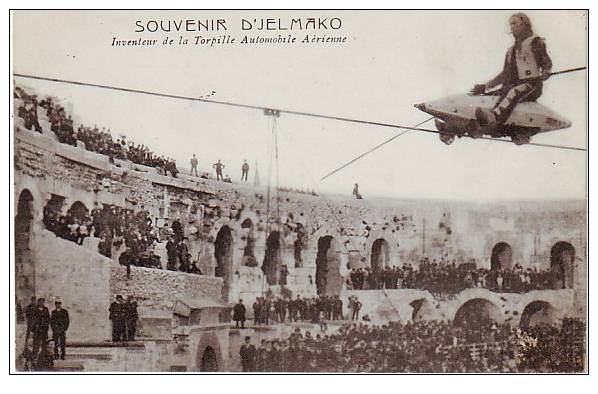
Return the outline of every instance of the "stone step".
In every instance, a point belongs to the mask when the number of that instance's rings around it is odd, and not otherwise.
[[[77,360],[54,360],[54,372],[81,372],[85,370],[85,366],[83,361]]]
[[[141,341],[123,342],[99,341],[78,341],[68,342],[67,340],[67,348],[129,348],[144,348],[145,344]]]
[[[91,359],[101,361],[107,361],[112,360],[112,353],[101,353],[99,352],[95,353],[81,352],[83,353],[75,352],[68,352],[66,357],[70,360],[87,360]]]

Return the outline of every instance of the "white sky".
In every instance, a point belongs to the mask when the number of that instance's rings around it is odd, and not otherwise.
[[[412,104],[464,92],[499,73],[506,51],[514,39],[508,34],[509,11],[292,11],[190,11],[46,12],[20,11],[13,16],[13,72],[197,97],[215,91],[213,99],[409,125],[425,120],[427,115],[413,108]],[[361,194],[413,198],[495,200],[508,199],[586,199],[586,153],[462,139],[447,147],[434,135],[410,132],[326,180],[316,181],[323,175],[394,134],[398,130],[282,114],[280,118],[280,184],[312,189],[311,173],[320,191],[350,193],[355,182],[359,182]],[[252,167],[257,159],[262,183],[267,176],[268,118],[258,111],[124,93],[93,88],[17,79],[18,83],[72,102],[77,117],[87,124],[110,127],[115,139],[120,132],[187,167],[192,154],[197,153],[202,169],[220,158],[235,181],[239,179],[242,160],[247,157]],[[343,29],[323,35],[348,35],[347,44],[314,44],[201,47],[109,47],[113,36],[120,39],[157,38],[160,42],[167,33],[134,34],[136,19],[184,19],[227,18],[230,34],[239,40],[245,35],[275,35],[279,33],[241,32],[240,18],[267,17],[287,19],[298,17],[342,17]],[[545,37],[556,70],[587,65],[586,14],[580,11],[529,11],[536,33]],[[572,128],[536,136],[534,142],[586,147],[586,72],[579,72],[549,79],[541,102],[573,122]],[[196,34],[208,36],[220,33],[182,33],[190,38]],[[299,41],[309,32],[294,32]]]

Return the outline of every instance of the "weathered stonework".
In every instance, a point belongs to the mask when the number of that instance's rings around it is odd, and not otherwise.
[[[15,133],[15,207],[25,191],[31,195],[28,212],[20,217],[30,217],[30,225],[19,227],[29,233],[22,240],[17,261],[18,275],[30,276],[37,296],[61,296],[76,319],[69,335],[82,340],[109,337],[108,305],[117,293],[139,297],[141,310],[170,316],[177,298],[193,299],[207,297],[229,304],[242,297],[246,306],[269,288],[278,293],[279,267],[285,263],[289,271],[286,288],[294,294],[311,297],[317,293],[317,261],[327,261],[341,298],[357,293],[374,316],[392,318],[393,308],[387,301],[394,300],[400,320],[408,320],[413,312],[406,291],[391,292],[390,299],[379,292],[356,292],[347,289],[344,283],[351,268],[359,266],[417,264],[421,257],[454,259],[461,263],[474,259],[478,267],[490,268],[493,248],[503,241],[511,246],[514,264],[541,269],[550,269],[551,249],[559,242],[566,242],[575,249],[575,264],[570,268],[569,289],[543,292],[517,297],[499,295],[486,291],[488,302],[496,302],[499,311],[517,311],[520,316],[527,303],[543,300],[567,315],[585,316],[587,261],[586,208],[584,202],[516,202],[477,204],[473,203],[400,200],[356,200],[346,196],[315,196],[285,192],[273,193],[272,212],[266,212],[265,189],[195,178],[180,173],[177,179],[161,175],[154,169],[118,160],[111,164],[106,156],[56,142],[50,135],[27,131],[17,123]],[[64,197],[63,213],[77,200],[90,209],[103,204],[114,204],[126,208],[148,210],[155,223],[169,226],[175,218],[182,223],[192,257],[197,260],[203,276],[135,267],[131,267],[131,278],[126,278],[126,268],[97,254],[97,240],[89,237],[83,247],[58,238],[45,230],[42,221],[43,208],[53,195]],[[444,306],[442,317],[432,313],[437,301],[432,298],[428,309],[422,309],[422,315],[450,319],[467,299],[458,297]],[[218,340],[220,362],[226,363],[225,334],[219,331],[209,340],[196,333],[192,340],[194,347]],[[192,349],[187,358],[189,369],[198,369],[198,349]],[[280,234],[280,251],[267,241],[276,231]],[[270,268],[262,269],[267,255],[277,255]],[[165,266],[165,251],[163,242],[155,248]],[[248,248],[258,266],[248,266]],[[22,300],[30,294],[17,290],[17,297]],[[417,297],[428,300],[430,296],[414,290]],[[304,230],[302,242],[298,243],[298,227]],[[217,243],[230,234],[230,243]],[[302,261],[295,267],[297,254]],[[271,270],[274,276],[263,275]]]
[[[220,299],[222,286],[222,278],[194,275],[185,273],[139,267],[131,267],[131,276],[127,279],[126,267],[111,263],[110,270],[110,294],[112,299],[119,294],[125,297],[134,295],[141,307],[156,310],[172,311],[175,303],[180,298],[193,300],[207,297],[216,300]]]

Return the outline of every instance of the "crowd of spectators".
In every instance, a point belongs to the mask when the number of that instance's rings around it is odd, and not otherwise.
[[[92,227],[92,220],[88,214],[78,215],[72,211],[68,211],[64,216],[57,210],[47,206],[43,212],[43,223],[48,230],[56,234],[58,237],[69,240],[81,245],[86,237],[90,236]]]
[[[43,131],[40,124],[39,125],[37,110],[38,112],[38,103],[37,96],[29,94],[19,87],[15,87],[14,94],[14,100],[21,100],[20,104],[17,110],[17,116],[23,119],[25,123],[25,127],[29,130],[36,129],[34,130],[40,133]]]
[[[122,265],[133,265],[157,268],[161,268],[160,259],[152,250],[156,242],[159,242],[159,233],[154,227],[147,211],[141,211],[135,212],[130,209],[126,209],[112,205],[105,205],[101,208],[94,208],[90,213],[86,210],[69,210],[64,216],[56,206],[49,205],[44,208],[43,217],[43,223],[48,230],[53,232],[59,237],[81,244],[85,238],[92,235],[100,240],[98,246],[98,252],[107,257],[112,257],[113,249],[119,250],[124,243],[125,249],[118,259]]]
[[[336,333],[312,335],[310,331],[302,333],[298,328],[286,339],[262,340],[255,353],[255,359],[245,363],[249,371],[268,372],[382,372],[435,373],[576,372],[584,371],[583,347],[575,346],[574,341],[567,339],[566,334],[571,334],[571,325],[584,327],[578,320],[573,323],[564,323],[562,329],[550,326],[535,327],[524,333],[533,337],[537,345],[528,351],[529,357],[517,357],[520,350],[517,339],[522,331],[489,321],[482,321],[462,327],[449,322],[425,321],[410,323],[390,322],[384,325],[367,325],[355,323],[341,327]],[[537,360],[531,353],[538,354]]]
[[[167,269],[173,271],[178,271],[201,275],[202,273],[198,266],[196,261],[192,259],[192,256],[189,252],[188,238],[184,237],[182,226],[178,220],[175,220],[172,225],[172,229],[174,235],[170,236],[166,244],[167,256]]]
[[[451,262],[431,260],[426,258],[421,260],[416,270],[409,262],[401,267],[389,266],[376,270],[369,267],[352,269],[346,284],[353,289],[359,290],[370,289],[398,289],[402,288],[427,290],[434,294],[453,294],[468,288],[478,287],[500,292],[514,292],[521,293],[533,290],[562,288],[563,282],[562,274],[555,270],[537,271],[531,268],[525,269],[517,263],[512,269],[494,269],[476,268],[474,263],[469,263],[457,265],[455,261]]]
[[[332,297],[322,295],[318,297],[302,298],[299,294],[295,299],[284,297],[278,297],[274,298],[266,297],[258,297],[253,305],[254,321],[256,325],[282,323],[287,322],[304,322],[319,323],[329,320],[343,320],[345,317],[343,313],[343,301],[337,296]]]
[[[160,256],[154,253],[154,249],[157,243],[166,240],[167,262],[166,269],[196,274],[203,274],[189,252],[188,238],[183,236],[183,229],[180,221],[174,220],[171,227],[166,234],[161,234],[158,228],[154,226],[148,211],[136,211],[119,207],[114,205],[105,205],[101,208],[94,208],[91,213],[84,209],[70,209],[64,216],[57,205],[48,204],[44,209],[43,216],[43,222],[46,228],[54,233],[59,237],[69,240],[81,245],[86,237],[91,236],[99,238],[98,252],[107,257],[112,258],[115,251],[123,250],[118,257],[119,263],[124,266],[136,266],[163,269]]]
[[[257,349],[255,367],[256,371],[319,372],[409,372],[415,373],[438,372],[514,372],[514,363],[509,352],[499,350],[485,355],[481,358],[475,359],[463,345],[472,343],[484,335],[487,341],[498,341],[509,336],[510,329],[490,323],[481,323],[476,327],[460,328],[449,323],[437,322],[423,322],[403,324],[399,322],[391,322],[385,325],[374,325],[354,324],[341,327],[336,333],[330,334],[319,333],[314,336],[309,330],[302,334],[298,329],[285,340],[262,341],[261,346]],[[450,345],[448,352],[446,345]]]
[[[561,327],[550,325],[537,325],[529,327],[518,333],[518,338],[528,338],[532,340],[532,346],[526,346],[518,356],[518,366],[520,372],[560,372],[564,373],[583,372],[585,363],[585,325],[580,319],[565,318]]]
[[[166,176],[169,172],[173,178],[177,176],[178,171],[175,160],[158,155],[151,151],[147,146],[129,141],[124,136],[114,141],[109,129],[104,128],[100,130],[97,126],[91,127],[80,125],[75,133],[73,118],[51,96],[39,101],[36,95],[30,94],[20,87],[15,87],[14,94],[15,99],[21,99],[21,104],[17,110],[17,115],[24,119],[26,128],[32,131],[32,127],[41,134],[42,128],[38,120],[38,106],[45,109],[47,117],[51,125],[51,129],[56,135],[59,142],[76,146],[78,141],[84,142],[86,150],[106,155],[113,161],[116,158],[130,161],[137,164],[158,168]]]

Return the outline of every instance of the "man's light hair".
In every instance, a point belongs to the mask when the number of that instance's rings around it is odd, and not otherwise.
[[[527,29],[527,30],[532,31],[532,26],[530,18],[524,13],[520,12],[521,13],[516,13],[511,16],[511,18],[516,18],[518,19],[524,24]]]

